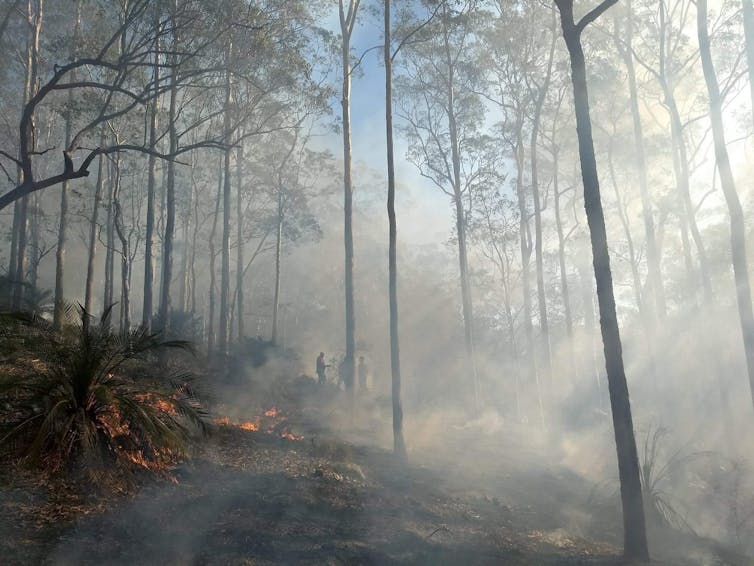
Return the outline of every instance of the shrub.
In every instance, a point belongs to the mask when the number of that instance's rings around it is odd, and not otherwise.
[[[161,341],[159,335],[140,329],[118,334],[110,329],[110,307],[98,321],[79,307],[80,322],[63,337],[51,335],[46,350],[36,354],[41,358],[40,367],[20,374],[0,377],[0,444],[32,465],[39,465],[48,470],[55,471],[67,466],[76,466],[95,474],[103,472],[141,467],[160,471],[177,458],[187,455],[191,438],[198,432],[206,432],[205,414],[188,385],[189,375],[177,375],[171,380],[162,379],[150,369],[156,365],[146,363],[154,352],[168,348],[191,349],[186,341]]]

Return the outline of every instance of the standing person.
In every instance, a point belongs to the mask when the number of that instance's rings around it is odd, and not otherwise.
[[[359,386],[361,391],[367,391],[367,383],[368,369],[366,365],[364,356],[359,356],[358,372],[358,376]]]
[[[324,385],[326,382],[326,368],[330,366],[325,362],[325,352],[320,352],[319,356],[316,360],[316,372],[318,376],[318,381],[320,385]]]

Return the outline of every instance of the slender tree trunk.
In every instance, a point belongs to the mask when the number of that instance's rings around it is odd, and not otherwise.
[[[751,292],[746,251],[746,234],[743,212],[736,188],[727,150],[722,114],[722,100],[711,53],[710,40],[707,27],[707,0],[697,0],[697,29],[701,59],[705,81],[709,97],[710,113],[713,134],[715,154],[721,185],[730,215],[731,251],[738,307],[748,374],[752,398],[754,404],[754,315],[752,311]]]
[[[528,386],[535,385],[540,422],[544,427],[544,409],[541,389],[535,360],[530,283],[529,268],[532,252],[531,233],[529,223],[529,214],[524,191],[524,150],[522,136],[522,124],[518,125],[515,149],[517,171],[516,192],[519,211],[519,242],[520,246],[522,271],[521,275],[522,283],[523,315],[524,334],[527,360],[527,376]]]
[[[352,220],[353,214],[352,157],[350,103],[351,79],[351,64],[350,45],[351,35],[355,24],[356,14],[360,3],[359,0],[349,0],[347,11],[342,0],[339,0],[339,11],[342,40],[342,64],[341,68],[343,77],[341,106],[342,107],[343,143],[344,175],[344,236],[345,270],[345,340],[346,354],[344,364],[346,386],[352,393],[355,373],[355,351],[356,347],[355,334],[356,330],[355,324],[354,287],[353,275],[354,271],[354,250]]]
[[[530,154],[531,176],[535,226],[535,255],[538,303],[539,313],[542,368],[546,382],[551,386],[552,378],[550,337],[544,281],[542,217],[542,209],[538,178],[538,140],[542,109],[549,89],[556,42],[556,15],[553,10],[552,38],[545,78],[537,94],[531,133]]]
[[[387,211],[389,227],[389,252],[388,256],[389,278],[389,325],[391,365],[392,415],[394,454],[400,461],[405,461],[407,457],[403,431],[403,413],[401,395],[399,320],[397,282],[397,224],[395,208],[395,178],[393,130],[392,70],[391,35],[391,0],[385,0],[384,13],[384,47],[387,161],[388,188],[387,201]]]
[[[32,208],[30,218],[31,258],[29,269],[29,281],[31,289],[36,290],[38,281],[38,268],[41,261],[40,238],[40,221],[42,214],[41,206],[38,192],[32,195]]]
[[[608,143],[608,165],[611,183],[615,194],[618,214],[627,244],[633,284],[632,286],[637,307],[642,318],[646,323],[645,331],[651,332],[651,326],[646,317],[644,302],[642,296],[642,283],[637,260],[635,247],[631,231],[629,219],[623,201],[615,170],[613,156],[613,137],[611,137]]]
[[[199,197],[198,186],[195,190],[195,194],[193,210],[193,220],[192,243],[190,260],[189,264],[191,297],[190,298],[191,305],[190,309],[192,313],[197,313],[197,296],[196,289],[197,285],[196,270],[196,262],[197,248],[199,229]]]
[[[276,239],[275,266],[275,275],[272,324],[271,342],[276,345],[278,338],[278,327],[279,307],[280,293],[281,271],[281,258],[284,214],[284,210],[283,187],[278,187],[278,203],[277,216]]]
[[[639,106],[638,93],[632,46],[633,28],[633,15],[630,0],[627,2],[626,31],[620,37],[616,18],[615,33],[615,43],[622,58],[627,71],[631,112],[632,117],[635,155],[642,207],[642,212],[647,250],[648,291],[653,298],[654,304],[649,306],[650,310],[649,318],[651,326],[654,327],[654,318],[658,315],[663,318],[667,310],[665,296],[661,273],[660,256],[656,239],[651,199],[649,194],[647,165],[642,122]]]
[[[189,278],[188,267],[190,246],[189,241],[191,214],[191,208],[189,208],[183,216],[181,235],[182,250],[181,255],[181,269],[180,276],[179,299],[180,309],[184,312],[188,311],[189,283]],[[192,203],[190,198],[188,205],[191,207]]]
[[[165,224],[163,240],[160,306],[159,315],[162,332],[166,334],[169,330],[171,305],[171,289],[173,260],[172,256],[175,227],[176,206],[175,199],[175,160],[171,157],[167,164],[167,171],[165,203]],[[171,17],[174,29],[172,43],[172,52],[170,56],[170,93],[168,123],[169,153],[172,157],[176,153],[178,146],[178,139],[176,127],[178,90],[177,85],[178,66],[177,61],[178,42],[177,31],[175,31],[175,13],[177,9],[177,1],[173,0]]]
[[[98,222],[99,209],[101,203],[104,178],[103,167],[103,163],[104,157],[100,155],[98,161],[98,168],[97,175],[89,234],[89,240],[85,292],[84,308],[87,313],[93,314],[94,282],[94,275],[97,246],[97,241],[100,233]],[[100,146],[104,145],[104,127],[100,139]]]
[[[742,0],[743,22],[744,34],[745,40],[746,56],[748,71],[752,118],[754,119],[754,5],[751,0]]]
[[[56,255],[55,289],[54,298],[53,327],[58,331],[62,330],[65,307],[64,275],[67,238],[68,217],[69,181],[64,181],[61,188],[60,213]],[[65,152],[69,151],[72,135],[72,118],[73,90],[69,90],[68,95],[69,108],[65,110]],[[77,57],[81,15],[81,0],[76,0],[74,28],[71,51],[73,58]],[[71,74],[71,81],[76,82],[76,73],[74,70]]]
[[[245,308],[244,299],[244,258],[243,211],[242,202],[244,177],[243,176],[243,165],[244,157],[243,146],[239,145],[236,157],[237,183],[237,236],[236,279],[236,295],[238,340],[239,344],[243,342],[245,335],[244,312]]]
[[[554,202],[556,228],[558,236],[558,254],[560,282],[560,292],[563,302],[566,331],[569,342],[572,347],[573,333],[573,318],[570,301],[570,295],[567,272],[567,267],[565,255],[565,237],[561,212],[560,202],[561,196],[559,185],[559,178],[558,165],[559,153],[558,149],[554,149],[553,154],[553,180]]]
[[[218,347],[221,358],[227,354],[230,310],[229,311],[230,289],[230,237],[231,191],[232,187],[231,178],[231,149],[227,147],[224,151],[223,217],[222,230],[221,259],[220,312],[220,317],[218,339]],[[231,133],[231,103],[232,99],[231,86],[230,55],[233,48],[229,40],[226,50],[226,55],[224,117],[223,131],[225,141],[229,141]]]
[[[12,225],[11,232],[11,247],[8,271],[8,276],[11,280],[15,281],[17,270],[18,249],[19,237],[20,204],[21,203],[17,199],[14,204]]]
[[[145,246],[144,259],[145,263],[144,270],[142,320],[142,324],[147,331],[151,331],[154,307],[153,302],[154,277],[155,267],[154,257],[155,235],[155,202],[157,163],[155,155],[149,154],[148,161],[147,199]],[[159,98],[157,94],[160,77],[160,44],[158,35],[154,44],[155,52],[153,62],[152,76],[155,86],[155,96],[149,105],[149,145],[150,149],[156,149],[159,105]],[[160,14],[159,9],[155,8],[155,20],[159,22]]]
[[[115,176],[112,171],[112,163],[108,161],[108,196],[106,234],[105,275],[103,310],[111,307],[114,303],[114,283],[113,279],[114,271],[114,206],[113,208]]]
[[[121,245],[121,284],[120,321],[121,331],[128,332],[131,326],[130,299],[130,247],[128,237],[125,230],[121,201],[120,199],[122,184],[120,165],[120,154],[116,153],[114,167],[114,187],[113,192],[114,224],[115,230]]]
[[[207,323],[208,327],[208,351],[212,354],[215,348],[215,333],[214,329],[216,294],[216,260],[215,239],[223,192],[223,169],[222,161],[218,171],[218,186],[212,225],[209,238],[210,281],[209,296],[209,314]]]
[[[33,0],[27,0],[27,22],[31,31],[31,35],[27,43],[27,56],[24,89],[24,105],[26,105],[36,93],[39,58],[39,42],[42,24],[42,14],[43,0],[37,0],[36,11],[33,5]],[[15,282],[12,302],[14,309],[21,309],[24,296],[24,284],[27,278],[28,228],[29,195],[22,197],[18,210],[16,260],[15,264],[16,270],[14,276]],[[35,141],[32,133],[36,127],[32,121],[29,135],[28,146],[33,150],[35,146]],[[23,180],[23,171],[19,170],[19,181]]]
[[[443,14],[443,25],[445,56],[445,63],[448,73],[446,88],[449,140],[451,151],[452,175],[459,259],[466,357],[473,394],[474,409],[479,410],[480,395],[475,351],[473,306],[469,274],[466,237],[466,221],[462,191],[460,145],[457,126],[456,112],[454,67],[456,63],[451,56],[446,24],[447,16]]]
[[[589,109],[586,64],[581,42],[582,23],[574,23],[573,10],[573,0],[555,0],[560,11],[563,33],[570,57],[581,167],[584,189],[585,208],[590,232],[597,293],[617,453],[624,526],[624,553],[627,558],[643,561],[649,561],[638,456],[633,428],[628,388],[622,358],[622,348],[616,311],[605,223],[601,200]],[[618,0],[606,0],[595,10],[604,10]],[[597,16],[600,12],[593,12],[586,16],[592,15]]]

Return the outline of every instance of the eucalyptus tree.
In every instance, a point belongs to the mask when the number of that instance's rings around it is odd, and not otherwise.
[[[528,3],[521,3],[518,10],[510,11],[506,1],[495,2],[495,17],[484,36],[486,40],[481,52],[483,64],[486,71],[484,89],[485,98],[496,107],[500,120],[496,125],[503,143],[505,156],[510,156],[515,180],[513,191],[518,210],[518,242],[521,264],[522,323],[524,331],[523,349],[525,354],[526,380],[529,386],[534,385],[538,406],[539,420],[544,426],[545,418],[541,384],[538,369],[534,332],[531,284],[531,262],[535,244],[531,226],[531,196],[527,190],[527,160],[526,145],[527,133],[531,133],[532,89],[527,82],[528,75],[540,60],[541,46],[533,35],[541,25],[537,11]]]
[[[466,360],[474,405],[479,406],[479,390],[474,339],[474,320],[467,245],[468,203],[474,191],[493,182],[496,176],[494,165],[496,156],[492,138],[484,132],[485,108],[479,93],[482,89],[483,77],[472,59],[479,29],[485,18],[480,2],[473,0],[454,2],[443,0],[436,9],[437,15],[417,35],[416,40],[405,46],[401,60],[402,74],[395,80],[402,130],[409,142],[408,158],[416,167],[420,174],[451,199],[455,220],[455,237],[457,241]]]
[[[351,41],[361,0],[338,0],[339,19],[341,34],[341,60],[342,88],[341,93],[344,179],[344,241],[345,263],[345,347],[346,351],[344,367],[347,375],[345,381],[348,387],[352,390],[355,374],[355,351],[356,347],[353,273],[354,267],[353,234],[352,220],[353,216],[352,149],[351,138],[351,110],[350,106],[351,78],[354,68],[351,51]]]
[[[708,95],[716,165],[722,189],[729,212],[731,257],[733,268],[737,302],[747,370],[753,402],[754,404],[754,313],[752,309],[752,301],[746,249],[746,231],[742,206],[738,194],[727,148],[722,108],[723,99],[713,59],[708,23],[707,0],[697,0],[697,34],[704,77]]]
[[[642,204],[642,212],[647,252],[648,290],[652,297],[654,307],[650,319],[655,318],[658,313],[662,314],[667,310],[661,272],[660,261],[655,231],[653,207],[650,195],[644,135],[644,128],[640,111],[633,42],[635,19],[631,0],[626,1],[622,18],[616,13],[613,30],[615,43],[626,69],[633,129],[635,163]],[[625,21],[625,27],[621,29],[620,22]]]
[[[582,44],[582,35],[585,29],[618,0],[604,0],[579,20],[575,21],[573,0],[554,0],[560,12],[562,32],[569,53],[574,96],[574,102],[584,194],[585,207],[590,235],[603,341],[616,446],[623,513],[624,539],[624,555],[629,559],[649,561],[639,464],[635,438],[627,383],[623,361],[620,334],[616,311],[609,252],[592,133],[589,105],[586,60]]]

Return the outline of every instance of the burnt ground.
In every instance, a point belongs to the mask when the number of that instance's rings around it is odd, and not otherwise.
[[[539,471],[504,456],[512,447],[503,444],[498,434],[487,437],[487,445],[464,456],[464,447],[476,436],[456,427],[441,432],[443,445],[456,445],[453,450],[416,449],[408,466],[399,466],[374,437],[375,426],[390,427],[378,405],[359,405],[362,418],[352,426],[332,425],[333,411],[343,410],[333,392],[321,393],[275,399],[286,419],[258,433],[231,426],[218,426],[193,459],[172,471],[173,481],[144,478],[134,492],[104,496],[92,489],[57,480],[45,483],[28,474],[6,470],[0,494],[0,562],[4,564],[244,564],[386,564],[468,565],[479,564],[620,564],[620,524],[616,506],[593,500],[593,486],[564,470],[544,466]],[[652,541],[657,564],[746,564],[750,562],[698,539],[673,539],[667,533]],[[304,437],[295,441],[279,437],[284,430]]]

